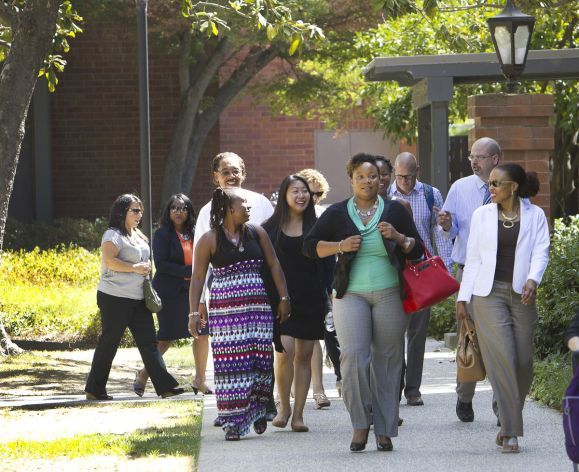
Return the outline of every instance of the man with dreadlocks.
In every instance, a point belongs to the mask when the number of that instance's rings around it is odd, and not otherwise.
[[[273,354],[272,350],[273,332],[273,315],[262,277],[262,265],[267,264],[280,300],[277,306],[277,318],[283,323],[290,315],[290,302],[284,275],[267,233],[261,227],[248,224],[250,208],[240,189],[228,189],[216,188],[212,198],[210,220],[211,230],[203,235],[196,246],[190,292],[189,330],[194,337],[204,325],[197,310],[200,300],[209,264],[213,266],[213,280],[211,285],[208,311],[214,367],[218,414],[225,433],[225,440],[238,440],[248,432],[251,424],[257,434],[263,434],[267,428],[266,404],[271,395]]]

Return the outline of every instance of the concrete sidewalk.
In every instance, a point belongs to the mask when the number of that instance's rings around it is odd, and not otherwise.
[[[241,468],[245,470],[306,471],[325,472],[360,470],[413,471],[508,472],[572,472],[572,465],[565,454],[561,415],[532,401],[527,401],[524,413],[526,435],[519,441],[522,453],[503,455],[494,442],[498,429],[491,407],[492,393],[488,382],[479,383],[473,404],[475,415],[474,423],[460,423],[455,414],[455,372],[454,354],[444,350],[442,343],[428,339],[424,371],[422,392],[425,405],[421,407],[408,407],[403,400],[399,415],[405,420],[397,438],[393,438],[394,452],[377,452],[371,431],[366,451],[358,454],[350,453],[351,427],[348,414],[334,387],[335,378],[331,370],[325,369],[324,383],[333,406],[325,410],[316,410],[311,399],[306,406],[303,419],[310,428],[310,433],[293,433],[290,428],[280,429],[268,425],[268,431],[260,437],[253,432],[238,442],[225,442],[223,430],[212,426],[216,413],[215,396],[205,396],[201,449],[198,470],[202,472],[230,471]]]

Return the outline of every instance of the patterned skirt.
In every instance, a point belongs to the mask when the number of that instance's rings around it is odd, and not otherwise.
[[[220,268],[214,268],[209,305],[210,330],[215,376],[214,380],[218,414],[224,428],[236,428],[241,436],[247,434],[251,425],[266,414],[266,404],[271,395],[273,358],[272,344],[273,338],[273,316],[260,271],[263,260],[247,260]]]

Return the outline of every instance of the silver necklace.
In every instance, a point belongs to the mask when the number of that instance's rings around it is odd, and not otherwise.
[[[376,199],[373,205],[370,209],[366,210],[360,210],[357,205],[355,199],[354,200],[354,206],[356,211],[360,217],[364,218],[372,216],[376,211],[378,207],[378,199]]]
[[[189,234],[190,233],[185,232],[181,233],[182,232],[177,231],[178,234],[183,241],[189,241],[191,238]]]
[[[513,228],[514,226],[514,222],[517,218],[518,217],[518,213],[516,211],[514,216],[513,217],[509,217],[505,215],[504,211],[501,211],[501,214],[504,219],[502,222],[503,227],[507,229]]]
[[[240,232],[240,237],[239,239],[237,238],[223,226],[222,227],[224,231],[225,231],[226,235],[233,245],[235,245],[238,251],[240,252],[244,252],[243,242],[242,242],[241,238],[241,234]]]

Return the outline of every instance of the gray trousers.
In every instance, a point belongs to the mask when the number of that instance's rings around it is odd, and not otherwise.
[[[425,346],[430,316],[430,308],[414,313],[409,316],[409,322],[407,330],[407,352],[404,393],[406,398],[415,397],[421,395],[420,389],[422,377],[425,351]]]
[[[457,383],[456,390],[458,398],[461,402],[467,403],[471,403],[475,393],[476,386],[476,382],[465,382],[461,383]],[[463,267],[459,265],[456,274],[456,278],[459,283],[462,281],[463,271]],[[473,311],[472,302],[467,304],[467,311],[470,317],[471,317]],[[494,400],[493,403],[494,406]]]
[[[409,320],[402,308],[399,287],[372,292],[347,292],[342,299],[334,299],[333,303],[335,324],[341,350],[340,361],[342,377],[342,394],[354,429],[368,429],[373,421],[375,434],[395,438],[398,434],[399,398],[400,379],[404,352],[404,334]]]
[[[501,421],[501,435],[506,436],[523,436],[523,425],[522,412],[526,397],[530,389],[533,375],[533,345],[534,331],[537,321],[536,305],[522,305],[521,295],[514,292],[510,283],[495,281],[488,297],[473,296],[473,317],[480,346],[488,376],[498,405],[499,417]]]

